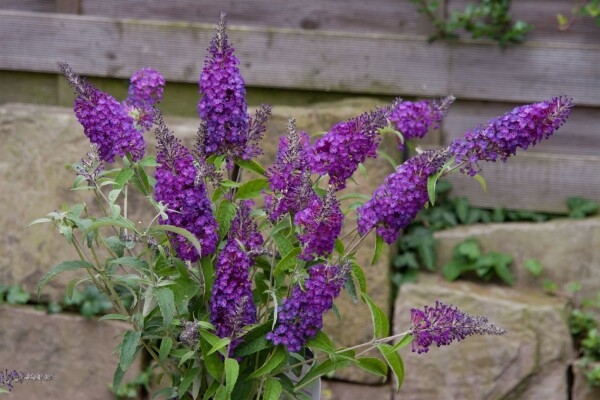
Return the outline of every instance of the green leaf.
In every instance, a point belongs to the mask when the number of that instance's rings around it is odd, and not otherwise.
[[[222,240],[225,236],[230,227],[231,223],[235,216],[236,212],[236,208],[235,204],[225,200],[220,203],[217,211],[216,218],[217,223],[219,228],[219,239]]]
[[[356,365],[360,368],[374,375],[383,377],[387,377],[388,369],[386,363],[377,358],[369,357],[362,357],[357,359],[358,363]]]
[[[445,279],[449,281],[453,281],[457,279],[463,273],[470,270],[474,269],[474,264],[470,264],[455,260],[452,260],[446,264],[442,268],[442,273]]]
[[[293,248],[293,246],[289,240],[284,236],[280,233],[277,233],[272,236],[279,250],[280,254],[289,254],[290,250],[291,252]]]
[[[399,342],[394,345],[392,349],[393,351],[397,351],[407,345],[411,343],[414,339],[413,335],[407,334],[399,341]]]
[[[477,174],[472,177],[479,182],[484,192],[487,192],[487,185],[485,180],[481,175]]]
[[[436,194],[436,190],[435,190],[437,182],[439,178],[439,174],[436,173],[429,176],[428,175],[427,184],[427,188],[429,199],[429,201],[432,206],[435,205]]]
[[[37,291],[37,295],[39,299],[41,290],[49,281],[59,274],[68,271],[72,271],[84,268],[88,269],[94,266],[88,262],[79,260],[73,261],[66,261],[59,264],[54,267],[44,275],[38,286]]]
[[[137,352],[139,342],[141,338],[142,332],[129,330],[125,333],[123,342],[121,346],[119,365],[122,371],[126,372],[131,365]]]
[[[161,342],[160,348],[159,351],[159,359],[162,361],[166,360],[171,350],[173,342],[171,338],[169,337],[164,337]]]
[[[99,318],[99,320],[116,320],[129,321],[130,317],[120,314],[107,314]]]
[[[378,156],[380,156],[384,159],[388,161],[394,169],[396,169],[398,165],[397,161],[392,157],[384,151],[378,150],[376,152]]]
[[[353,363],[350,359],[345,359],[333,361],[330,359],[320,363],[316,363],[300,381],[295,385],[294,390],[296,392],[300,391],[300,390],[313,382],[322,376],[326,375],[339,369],[345,368]]]
[[[129,180],[133,177],[134,173],[134,170],[128,167],[127,167],[125,168],[124,168],[119,172],[115,178],[115,184],[117,188],[121,188],[125,186]]]
[[[122,381],[125,374],[125,372],[118,364],[117,367],[114,373],[112,386],[112,390],[116,393]]]
[[[474,261],[478,259],[482,256],[478,241],[475,239],[468,239],[455,246],[453,252],[454,256],[458,258],[463,257],[471,261]]]
[[[227,352],[225,348],[231,343],[231,339],[227,337],[223,338],[221,338],[216,342],[212,344],[212,347],[206,355],[210,355],[217,352],[218,350],[221,354],[225,355]]]
[[[254,371],[246,378],[247,380],[257,378],[265,375],[269,373],[284,363],[287,357],[287,353],[285,349],[282,345],[278,345],[265,361],[264,364]]]
[[[51,222],[52,220],[48,218],[39,218],[31,222],[28,226],[31,226],[37,224]]]
[[[595,214],[598,210],[599,206],[598,202],[593,200],[580,198],[576,197],[569,197],[567,200],[567,205],[569,212],[569,218],[584,218],[589,215]]]
[[[29,301],[30,297],[29,293],[25,291],[19,286],[11,286],[8,291],[6,297],[6,302],[12,305],[25,304]]]
[[[356,279],[358,281],[361,293],[361,295],[367,292],[367,283],[366,276],[364,272],[360,266],[356,263],[352,263],[352,271],[353,275]]]
[[[200,372],[200,368],[196,367],[190,369],[186,372],[179,385],[179,392],[182,393],[188,392],[187,391],[189,387]]]
[[[302,251],[299,247],[294,247],[291,251],[284,256],[276,265],[273,274],[277,276],[286,271],[298,263],[297,257]]]
[[[208,341],[203,337],[199,340],[206,368],[208,372],[215,380],[220,381],[224,372],[224,366],[223,362],[218,354],[214,353],[209,355],[208,353],[210,350],[210,345]],[[202,335],[203,330],[200,334]]]
[[[189,351],[182,356],[178,365],[179,366],[181,367],[185,362],[192,358],[195,354],[196,353],[192,350],[193,351]]]
[[[539,260],[531,259],[528,259],[524,260],[524,266],[533,276],[538,277],[542,272],[543,268],[541,263]]]
[[[239,365],[237,360],[230,358],[226,358],[224,363],[225,367],[226,388],[228,395],[231,395],[238,378],[239,374]]]
[[[120,265],[134,268],[135,269],[143,271],[148,271],[149,267],[147,262],[136,257],[131,257],[122,257],[115,259],[109,261],[109,265]]]
[[[371,313],[373,326],[374,330],[374,336],[377,338],[382,338],[388,336],[389,332],[389,322],[387,317],[385,314],[374,302],[365,292],[362,295],[363,300],[367,303]]]
[[[0,388],[0,394],[6,393],[10,393],[8,390],[1,387]],[[278,398],[279,397],[275,398],[278,399]]]
[[[145,167],[155,167],[159,165],[156,160],[156,156],[147,156],[138,162],[139,167],[140,166]]]
[[[220,182],[221,186],[229,188],[237,188],[241,186],[241,184],[230,180],[224,180]]]
[[[329,337],[321,331],[319,331],[316,336],[312,338],[307,341],[306,346],[312,348],[321,350],[329,354],[334,353],[335,349],[333,343]]]
[[[340,196],[339,196],[338,200],[340,201],[348,199],[358,199],[367,201],[371,199],[371,197],[367,195],[359,193],[348,193]]]
[[[382,253],[384,245],[383,237],[378,234],[376,236],[376,240],[374,254],[373,258],[371,262],[371,265],[375,265],[379,259]]]
[[[398,392],[402,384],[404,377],[404,365],[401,357],[397,351],[394,351],[392,346],[388,344],[380,344],[377,346],[385,360],[392,370],[396,379],[396,391]]]
[[[235,195],[235,199],[238,200],[250,199],[255,197],[259,195],[263,190],[268,190],[269,186],[267,179],[263,178],[253,180],[249,181],[240,186]]]
[[[176,310],[173,291],[166,287],[161,287],[153,291],[153,294],[156,299],[158,303],[161,314],[163,318],[163,323],[165,327],[169,328],[175,314]]]
[[[282,386],[279,381],[272,377],[268,377],[265,384],[265,388],[263,398],[265,400],[276,400],[280,399],[282,392]]]
[[[119,215],[120,216],[103,217],[98,219],[91,224],[83,233],[86,234],[92,231],[96,230],[101,227],[108,226],[114,226],[119,227],[130,230],[134,232],[137,232],[136,226],[130,221]]]
[[[498,276],[507,284],[511,286],[514,285],[515,281],[514,277],[511,270],[509,269],[508,265],[504,264],[505,263],[500,263],[495,266],[495,271]]]
[[[169,231],[180,235],[185,237],[197,250],[198,254],[202,255],[201,246],[196,237],[188,231],[182,228],[170,225],[156,225],[151,228],[149,232],[152,236],[152,232],[161,231],[165,231],[165,232]]]
[[[266,171],[260,164],[253,160],[244,160],[240,159],[235,162],[239,167],[255,173],[263,177]]]

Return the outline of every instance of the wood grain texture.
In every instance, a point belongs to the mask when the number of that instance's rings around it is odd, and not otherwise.
[[[600,46],[585,45],[573,46],[532,43],[501,50],[497,46],[479,42],[457,42],[426,45],[422,36],[310,31],[232,26],[228,31],[241,61],[241,69],[249,85],[270,87],[349,92],[427,96],[441,96],[451,93],[460,98],[524,102],[534,101],[560,93],[568,93],[579,104],[600,105]],[[160,70],[168,80],[195,82],[200,73],[205,52],[213,32],[213,25],[176,22],[129,20],[7,11],[0,11],[0,33],[3,39],[0,43],[0,69],[48,72],[56,71],[55,64],[57,59],[69,60],[80,73],[98,76],[128,77],[137,67],[151,66]]]
[[[600,27],[596,26],[594,20],[589,17],[580,17],[576,18],[573,24],[565,31],[560,31],[558,27],[557,14],[562,14],[567,17],[572,17],[571,10],[576,5],[576,1],[564,0],[513,0],[511,7],[511,13],[514,21],[518,20],[522,20],[534,25],[533,30],[528,33],[526,40],[546,42],[559,42],[587,44],[597,44],[600,39]],[[463,10],[466,5],[476,3],[472,0],[447,0],[448,12]]]
[[[54,0],[0,0],[0,10],[15,10],[37,12],[55,12],[56,7]]]
[[[574,156],[528,152],[518,154],[506,163],[483,163],[479,166],[483,169],[480,174],[486,179],[488,191],[484,192],[477,181],[461,174],[452,175],[449,179],[453,185],[453,193],[468,197],[473,205],[483,207],[501,207],[511,209],[520,209],[550,212],[567,212],[566,201],[567,197],[580,197],[600,201],[600,156]]]
[[[417,6],[406,0],[372,0],[368,1],[358,0],[247,0],[243,1],[231,0],[224,0],[217,2],[209,0],[181,0],[175,1],[153,0],[127,0],[127,7],[122,6],[122,0],[82,0],[82,14],[87,15],[120,18],[151,19],[215,24],[221,11],[227,12],[229,19],[237,25],[260,27],[287,28],[295,29],[390,33],[428,33],[431,26],[426,18],[417,13]]]
[[[58,13],[75,14],[79,14],[79,10],[80,2],[79,0],[56,0],[56,12]]]
[[[600,127],[598,120],[600,113],[597,108],[581,107],[576,104],[566,124],[561,127],[549,140],[545,140],[538,144],[527,152],[560,154],[565,155],[577,155],[600,156]],[[462,137],[466,131],[482,124],[486,124],[489,119],[505,114],[520,104],[464,101],[458,101],[452,105],[447,115],[444,119],[442,128],[443,134],[443,143],[448,144],[458,137]]]

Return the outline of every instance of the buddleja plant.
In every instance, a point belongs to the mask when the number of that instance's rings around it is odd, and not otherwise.
[[[314,142],[290,119],[273,165],[266,169],[254,160],[271,108],[263,105],[252,117],[246,109],[244,82],[225,30],[225,19],[222,15],[200,78],[199,127],[193,149],[189,149],[169,130],[156,106],[162,97],[165,81],[155,70],[143,69],[132,75],[128,98],[121,103],[78,76],[64,62],[59,66],[76,92],[74,111],[93,147],[87,158],[72,166],[78,172],[72,190],[92,192],[98,206],[79,203],[35,222],[52,222],[77,252],[81,259],[61,263],[46,274],[39,289],[61,272],[78,270],[86,275],[69,283],[68,291],[81,282],[91,281],[112,301],[115,313],[102,317],[130,323],[121,342],[113,386],[116,390],[133,361],[146,352],[152,360],[165,397],[186,399],[307,398],[306,390],[321,376],[352,365],[386,378],[390,367],[400,387],[404,368],[398,350],[409,343],[418,354],[474,334],[504,334],[484,317],[471,316],[438,301],[434,306],[411,310],[412,326],[402,334],[390,336],[388,318],[367,294],[365,275],[355,256],[367,235],[376,234],[376,257],[385,243],[392,244],[421,208],[434,201],[435,183],[441,177],[459,171],[476,176],[479,161],[503,160],[549,136],[566,120],[571,108],[570,100],[562,98],[524,106],[471,131],[444,149],[422,152],[398,167],[368,199],[344,211],[337,196],[363,161],[376,156],[381,132],[393,130],[402,138],[421,137],[440,122],[453,98],[437,101],[403,102],[399,100],[336,125]],[[343,289],[369,306],[374,333],[371,341],[348,348],[338,348],[322,329],[323,317]],[[147,223],[137,223],[128,219],[128,200],[133,190],[141,192],[153,209]],[[158,145],[156,157],[146,155],[144,131],[154,127]],[[358,224],[343,231],[347,213],[356,213]],[[383,359],[364,356],[373,349],[379,350]]]

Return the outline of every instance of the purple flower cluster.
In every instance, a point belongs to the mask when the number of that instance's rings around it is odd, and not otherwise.
[[[238,202],[238,209],[229,231],[227,243],[219,255],[216,264],[216,276],[213,286],[211,302],[211,322],[216,328],[216,333],[220,338],[228,337],[232,339],[231,350],[239,343],[238,338],[244,326],[256,323],[257,319],[256,308],[252,299],[252,283],[249,277],[249,270],[253,264],[255,255],[259,252],[263,242],[263,238],[257,230],[256,224],[250,216],[252,201]]]
[[[336,199],[334,190],[331,186],[323,199],[315,195],[309,202],[308,207],[296,214],[294,221],[297,226],[302,227],[303,232],[296,235],[303,247],[302,253],[299,256],[300,259],[308,261],[320,256],[326,256],[331,253],[334,247],[336,239],[341,232],[344,217],[340,207],[339,201]]]
[[[429,176],[439,171],[447,160],[448,154],[446,149],[435,151],[427,151],[417,156],[411,158],[397,168],[395,172],[386,177],[383,184],[374,192],[371,199],[357,210],[358,216],[358,230],[363,235],[367,234],[372,228],[376,227],[376,232],[381,235],[386,243],[391,244],[398,238],[400,230],[409,225],[419,211],[424,207],[428,200],[427,181]]]
[[[346,180],[352,176],[359,164],[364,162],[367,157],[375,158],[378,144],[380,140],[378,129],[385,126],[389,113],[389,108],[383,108],[369,113],[365,113],[348,121],[335,124],[327,134],[317,140],[311,150],[310,165],[313,173],[317,173],[321,175],[329,174],[329,184],[340,190],[346,186]]]
[[[161,116],[157,112],[157,138],[158,142],[157,157],[158,166],[155,172],[156,183],[155,192],[155,200],[162,203],[168,207],[166,220],[159,219],[160,224],[169,224],[186,229],[194,235],[200,243],[203,256],[214,253],[218,239],[218,227],[212,212],[211,203],[207,197],[206,187],[203,182],[196,182],[197,171],[194,165],[194,160],[188,149],[168,130]],[[181,259],[195,262],[200,256],[195,248],[185,237],[175,234],[170,234],[170,240],[172,245]]]
[[[234,158],[249,159],[260,153],[260,149],[253,143],[261,138],[262,134],[261,125],[262,115],[256,115],[254,126],[247,112],[244,81],[237,66],[239,62],[225,32],[226,25],[225,14],[221,14],[216,36],[212,40],[209,50],[209,56],[205,62],[199,83],[200,92],[203,96],[198,104],[198,112],[201,118],[206,122],[207,134],[204,144],[204,148],[199,150],[208,156],[215,154],[227,156],[229,162]],[[252,127],[258,125],[258,129]]]
[[[6,369],[4,372],[0,372],[0,388],[4,388],[10,392],[14,387],[14,383],[39,382],[50,381],[54,379],[54,376],[50,374],[45,374],[33,373],[25,371],[14,370],[10,371]]]
[[[437,301],[435,307],[425,306],[423,310],[411,308],[411,318],[412,326],[409,333],[413,336],[412,349],[413,352],[424,353],[428,352],[430,346],[434,343],[439,347],[444,345],[448,345],[455,340],[459,341],[470,335],[502,335],[506,333],[505,329],[500,328],[489,322],[487,317],[483,316],[475,316],[467,314],[457,309]]]
[[[59,67],[66,77],[70,85],[75,88],[77,96],[74,103],[74,111],[84,130],[85,135],[89,138],[91,143],[97,145],[99,157],[103,161],[112,163],[117,155],[123,157],[130,153],[134,161],[142,159],[145,149],[145,142],[141,131],[136,128],[134,120],[117,100],[93,86],[74,73],[67,63],[60,63]]]
[[[147,130],[151,129],[153,122],[153,108],[157,102],[161,102],[165,85],[165,81],[161,74],[155,70],[148,68],[142,68],[141,70],[135,71],[130,80],[129,93],[128,98],[122,103],[127,111],[135,120],[137,124]]]
[[[439,127],[439,123],[445,115],[449,106],[456,99],[452,96],[448,96],[440,101],[423,100],[415,102],[405,101],[398,104],[393,110],[389,118],[396,128],[403,136],[405,141],[416,137],[423,138],[430,128],[436,129]],[[404,143],[398,142],[399,149],[404,148]]]
[[[504,162],[509,157],[516,154],[518,147],[525,150],[543,139],[547,138],[565,122],[572,108],[572,100],[565,97],[555,97],[551,100],[518,107],[500,117],[490,120],[486,126],[481,126],[467,132],[464,138],[456,139],[450,146],[450,151],[456,158],[457,162],[467,162],[466,166],[461,170],[472,176],[478,173],[477,162],[482,161],[495,161],[499,159]]]
[[[266,337],[276,345],[282,344],[286,346],[288,351],[293,352],[299,351],[309,338],[314,337],[323,326],[323,315],[332,308],[333,302],[337,297],[345,283],[349,268],[349,264],[335,265],[318,264],[308,270],[309,277],[304,284],[304,288],[295,285],[291,296],[285,299],[279,308],[277,326],[273,331],[268,333]]]
[[[288,212],[296,213],[306,207],[310,199],[316,197],[312,185],[308,160],[310,144],[308,135],[304,132],[298,133],[295,126],[295,121],[292,117],[288,122],[287,132],[286,136],[281,137],[276,161],[266,172],[271,191],[275,194],[265,196],[266,210],[271,220],[275,221]]]

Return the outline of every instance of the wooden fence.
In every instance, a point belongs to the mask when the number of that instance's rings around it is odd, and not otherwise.
[[[596,122],[600,105],[600,31],[591,20],[581,19],[566,32],[557,30],[556,13],[570,14],[571,2],[562,0],[522,0],[513,2],[513,16],[536,25],[527,42],[502,49],[493,42],[466,40],[425,44],[432,27],[408,0],[345,1],[341,0],[278,0],[223,1],[191,0],[102,0],[0,0],[0,70],[56,73],[56,59],[67,60],[81,74],[102,77],[127,77],[140,66],[156,67],[169,81],[196,82],[201,71],[202,61],[220,11],[228,11],[230,37],[242,62],[241,67],[248,86],[371,94],[436,97],[451,93],[461,99],[452,109],[443,126],[438,144],[446,144],[468,129],[520,104],[566,94],[574,98],[577,107],[569,121],[556,137],[505,165],[485,167],[483,172],[491,188],[484,194],[471,179],[453,179],[455,186],[479,205],[563,212],[567,195],[600,199],[600,126]],[[444,13],[463,6],[467,0],[446,0],[441,8]]]

